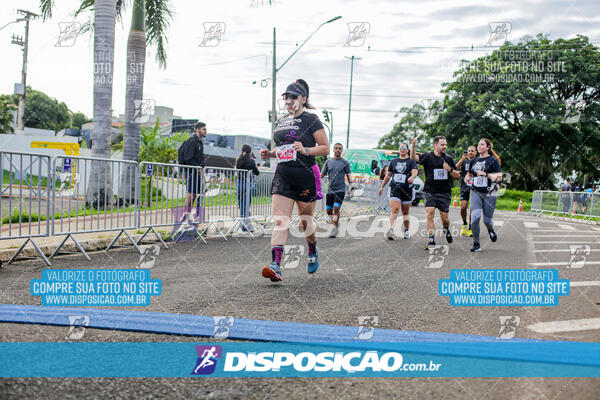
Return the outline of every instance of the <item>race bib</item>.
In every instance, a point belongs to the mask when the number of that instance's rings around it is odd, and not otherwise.
[[[444,169],[434,169],[433,172],[433,176],[434,180],[447,180],[448,178],[448,171]]]
[[[406,175],[402,174],[394,174],[394,182],[397,183],[403,184],[406,183]]]
[[[283,162],[296,161],[297,155],[297,151],[293,148],[291,144],[287,144],[278,147],[276,153],[277,158],[279,163]]]
[[[483,176],[478,176],[473,178],[473,185],[476,187],[486,187],[488,186],[488,182],[487,177]]]

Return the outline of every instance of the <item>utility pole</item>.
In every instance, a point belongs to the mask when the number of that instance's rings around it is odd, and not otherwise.
[[[308,37],[301,45],[297,47],[295,51],[277,68],[276,61],[276,27],[273,28],[273,52],[272,75],[272,99],[271,122],[271,151],[275,148],[274,140],[273,138],[276,125],[277,114],[276,105],[276,100],[277,96],[276,91],[276,76],[277,72],[281,70],[287,63],[308,41],[323,25],[330,23],[342,18],[341,16],[337,16],[319,25]]]
[[[349,102],[348,111],[348,121],[347,132],[346,149],[350,148],[349,147],[350,127],[351,106],[352,92],[353,72],[353,68],[354,60],[359,60],[362,58],[358,58],[353,55],[352,57],[344,57],[351,60],[351,64],[350,83]]]
[[[25,34],[24,39],[21,37],[13,35],[11,43],[22,47],[23,53],[22,73],[21,82],[22,88],[19,94],[19,98],[17,122],[17,131],[24,131],[24,126],[23,119],[25,108],[26,86],[27,62],[29,38],[29,25],[30,19],[39,17],[39,15],[29,11],[19,9],[18,12],[24,16],[16,21],[18,22],[25,21]]]
[[[276,124],[277,117],[276,104],[276,76],[277,72],[276,61],[276,29],[277,28],[273,27],[273,47],[272,51],[273,55],[272,68],[272,95],[271,118],[271,150],[275,149],[274,136],[274,132]]]

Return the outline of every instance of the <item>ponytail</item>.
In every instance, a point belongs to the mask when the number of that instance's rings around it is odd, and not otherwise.
[[[309,87],[306,81],[302,79],[297,79],[296,82],[297,83],[303,86],[306,90],[307,95],[306,97],[306,101],[304,105],[305,108],[309,109],[313,109],[317,108],[315,107],[311,104],[310,104],[308,99],[309,97]]]

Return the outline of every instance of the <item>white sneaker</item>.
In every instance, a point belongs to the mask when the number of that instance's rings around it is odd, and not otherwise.
[[[408,230],[404,230],[404,239],[409,239],[410,237],[410,235]]]
[[[389,240],[394,240],[395,236],[394,238],[394,233],[392,228],[390,228],[387,233],[386,236],[388,239]]]

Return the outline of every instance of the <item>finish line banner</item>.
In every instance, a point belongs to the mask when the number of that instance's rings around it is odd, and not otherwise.
[[[239,343],[225,342],[203,343],[0,343],[0,377],[283,377],[600,377],[600,343],[532,342],[442,343],[321,343],[305,344],[273,343]]]

